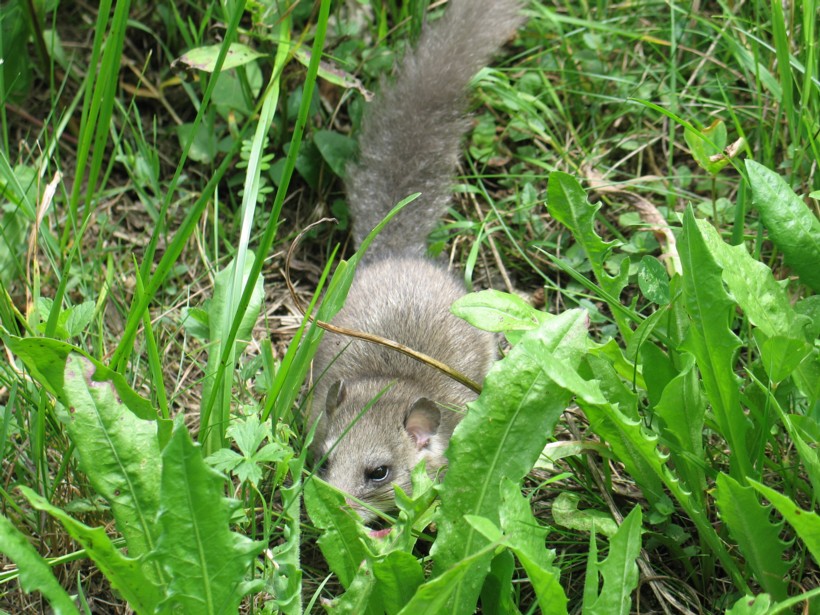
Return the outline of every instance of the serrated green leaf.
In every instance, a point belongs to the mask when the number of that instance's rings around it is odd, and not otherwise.
[[[325,482],[314,476],[304,484],[304,498],[307,511],[315,526],[323,532],[317,541],[330,568],[345,588],[349,588],[362,562],[366,559],[368,554],[360,538],[359,522],[355,518],[355,514],[345,504],[344,496]]]
[[[435,509],[431,506],[436,497],[435,484],[426,471],[423,461],[413,469],[411,475],[412,495],[405,494],[402,489],[394,486],[396,503],[399,510],[398,518],[394,528],[393,548],[411,553],[419,535],[431,522]]]
[[[645,482],[651,487],[651,501],[657,501],[660,511],[665,514],[670,514],[672,507],[664,493],[655,491],[657,482],[649,474],[654,474],[663,484],[697,527],[701,538],[718,558],[739,588],[746,589],[746,584],[740,571],[719,537],[704,509],[698,507],[698,500],[682,487],[681,483],[672,471],[665,467],[666,459],[657,448],[657,438],[645,432],[640,421],[630,419],[610,404],[599,406],[586,404],[581,400],[580,405],[589,419],[594,431],[606,442],[610,445],[615,455],[625,466],[630,474],[646,493]]]
[[[86,301],[78,305],[72,307],[66,310],[66,315],[65,326],[68,337],[73,337],[81,334],[88,324],[90,323],[95,311],[95,303],[92,301]]]
[[[756,377],[753,373],[749,373],[749,377],[767,398],[769,406],[775,410],[789,435],[812,485],[815,494],[820,492],[820,450],[816,447],[809,446],[793,423],[791,416],[784,411],[773,391]]]
[[[160,564],[168,577],[167,598],[161,607],[167,609],[179,609],[183,612],[209,614],[236,612],[241,598],[251,589],[244,580],[256,556],[265,545],[230,530],[231,508],[224,496],[225,478],[204,463],[200,447],[194,444],[183,422],[179,419],[175,424],[171,438],[162,453],[161,506],[158,517],[160,537],[152,558]]]
[[[775,382],[779,382],[789,375],[811,351],[809,341],[813,339],[808,332],[811,320],[795,311],[784,288],[776,281],[769,267],[751,257],[743,245],[730,246],[723,241],[713,226],[706,221],[698,220],[697,225],[704,241],[715,261],[722,270],[722,278],[730,290],[734,299],[743,310],[748,319],[756,328],[754,333],[758,342],[764,367]],[[769,342],[772,337],[783,340]]]
[[[661,398],[654,410],[660,422],[662,436],[670,444],[669,449],[672,460],[687,489],[697,501],[698,508],[705,509],[706,478],[704,464],[703,431],[706,408],[699,385],[699,380],[694,366],[690,362],[665,388]]]
[[[719,473],[716,481],[717,489],[715,500],[723,520],[760,585],[778,601],[787,597],[785,577],[790,567],[783,560],[787,545],[780,538],[783,526],[782,521],[775,524],[770,522],[771,508],[761,505],[752,488],[742,486],[731,477],[723,473]]]
[[[691,207],[688,207],[684,216],[684,232],[679,247],[683,269],[683,291],[684,303],[691,322],[685,342],[684,348],[694,355],[700,371],[707,397],[711,403],[717,424],[731,451],[730,462],[734,474],[742,476],[755,476],[746,439],[751,424],[741,408],[739,396],[739,381],[734,370],[737,349],[741,346],[741,341],[731,330],[730,323],[734,315],[735,306],[723,287],[721,269],[713,259],[695,220]]]
[[[340,597],[324,605],[327,612],[336,615],[376,615],[382,612],[373,603],[375,584],[373,573],[367,562],[363,561],[345,593]]]
[[[244,456],[249,457],[253,456],[257,451],[264,440],[272,436],[269,422],[261,423],[257,414],[251,414],[238,420],[233,421],[226,431],[227,435],[232,438]]]
[[[587,382],[592,382],[598,388],[609,403],[615,404],[631,418],[636,419],[640,418],[638,412],[638,398],[634,391],[623,381],[624,375],[616,372],[614,366],[610,363],[611,355],[597,354],[602,348],[592,346],[589,355],[585,357],[582,366],[582,375],[587,378]],[[618,345],[611,339],[606,345],[611,347]],[[630,380],[634,379],[633,375]]]
[[[46,512],[59,521],[70,536],[82,546],[114,589],[118,591],[136,613],[153,613],[162,599],[163,593],[160,587],[156,585],[143,573],[142,564],[139,560],[124,556],[113,544],[102,527],[91,528],[77,521],[62,510],[54,506],[31,489],[20,485],[20,490],[34,508]]]
[[[465,578],[473,573],[477,567],[485,567],[487,558],[492,556],[493,547],[489,546],[479,550],[462,560],[436,577],[421,585],[412,598],[399,613],[399,615],[416,615],[422,613],[452,613],[456,612],[447,604],[460,604],[454,601],[455,591],[462,586]]]
[[[666,460],[662,461],[657,450],[658,440],[657,436],[645,430],[641,421],[628,417],[610,404],[598,406],[581,402],[580,404],[589,418],[594,430],[612,449],[616,457],[625,465],[631,476],[637,483],[650,503],[663,513],[672,513],[673,507],[664,490],[663,467]]]
[[[588,596],[584,597],[584,615],[629,615],[631,605],[631,595],[637,586],[639,578],[636,561],[641,549],[642,512],[637,505],[624,520],[619,529],[610,541],[609,553],[606,559],[597,566],[597,573],[602,577],[603,583],[599,593],[593,602],[588,602]]]
[[[808,285],[815,291],[820,291],[820,268],[816,267],[820,260],[820,221],[794,192],[780,175],[753,160],[746,160],[746,168],[752,190],[752,201],[769,233],[769,237],[783,253],[787,264],[800,275],[802,281]]]
[[[288,468],[292,481],[290,486],[283,485],[280,489],[283,505],[283,531],[284,541],[271,547],[270,556],[274,563],[273,584],[275,597],[271,602],[284,613],[288,615],[301,615],[303,611],[302,602],[302,561],[300,556],[301,534],[301,506],[302,484],[301,480],[305,451],[302,456],[288,460]]]
[[[751,486],[767,499],[793,528],[798,537],[803,541],[816,563],[820,565],[820,515],[813,511],[807,511],[797,506],[792,500],[767,486],[753,480],[749,480]]]
[[[214,469],[227,473],[231,472],[231,471],[244,461],[244,457],[231,449],[221,449],[209,456],[206,460]]]
[[[612,251],[619,243],[614,241],[604,242],[596,232],[594,228],[595,215],[600,208],[600,204],[590,204],[584,191],[578,182],[571,176],[562,172],[555,171],[550,173],[548,183],[548,210],[551,216],[568,228],[586,253],[598,282],[602,289],[617,299],[628,281],[628,258],[622,261],[620,270],[616,276],[609,275],[605,268],[606,261]]]
[[[28,593],[39,591],[48,601],[55,615],[79,615],[79,611],[71,598],[63,588],[53,574],[49,565],[39,554],[20,531],[4,516],[0,515],[0,551],[18,566],[20,586]]]
[[[565,382],[582,382],[573,369],[578,364],[587,346],[586,313],[573,309],[547,321],[538,328],[526,334],[504,359],[496,364],[485,379],[483,392],[459,425],[451,440],[447,455],[450,463],[441,492],[441,507],[437,518],[439,534],[431,553],[435,562],[434,573],[440,576],[456,569],[459,563],[476,557],[488,540],[462,521],[465,514],[478,515],[498,524],[498,499],[501,479],[505,477],[515,482],[520,481],[536,462],[558,418],[567,406],[570,396],[562,387]],[[451,613],[472,612],[491,560],[489,552],[470,569],[458,575],[458,587],[452,589]],[[598,398],[601,394],[588,385],[586,394]]]
[[[512,331],[528,331],[537,327],[552,315],[536,309],[518,296],[491,289],[465,295],[454,302],[451,307],[451,312],[477,328],[487,331],[506,333]]]

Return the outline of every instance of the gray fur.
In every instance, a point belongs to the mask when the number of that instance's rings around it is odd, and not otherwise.
[[[465,293],[464,285],[443,267],[424,256],[426,238],[447,205],[465,122],[466,89],[469,81],[521,22],[519,0],[451,0],[443,18],[423,31],[418,47],[404,58],[395,82],[384,90],[367,111],[360,139],[360,161],[350,169],[347,188],[357,246],[399,200],[416,191],[423,194],[389,223],[368,250],[369,258],[359,266],[345,306],[333,320],[335,325],[386,337],[445,363],[480,383],[495,358],[495,339],[491,334],[476,330],[450,313],[450,305]],[[445,465],[444,451],[466,405],[476,394],[435,369],[388,348],[326,332],[314,360],[314,399],[310,419],[321,416],[312,447],[316,459],[329,455],[324,471],[327,481],[349,494],[385,511],[393,504],[393,482],[409,493],[411,469],[423,458],[431,475]],[[356,418],[380,392],[381,396],[357,422]],[[354,504],[366,520],[373,515]],[[383,468],[389,468],[389,475],[380,481]]]
[[[423,30],[417,47],[404,58],[393,84],[385,87],[366,113],[359,138],[360,154],[358,164],[349,166],[346,187],[353,220],[353,234],[357,246],[400,200],[417,191],[422,195],[405,208],[375,240],[369,249],[370,256],[387,251],[424,256],[427,238],[448,206],[453,178],[459,157],[461,136],[469,125],[464,115],[469,81],[489,60],[492,54],[511,36],[522,21],[519,0],[451,0],[442,19]]]

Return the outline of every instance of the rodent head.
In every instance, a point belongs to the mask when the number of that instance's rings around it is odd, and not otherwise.
[[[427,471],[433,475],[445,462],[443,455],[450,435],[442,424],[442,409],[408,385],[399,383],[387,390],[363,414],[362,412],[381,391],[381,386],[368,382],[349,382],[337,381],[329,389],[324,408],[312,446],[314,457],[318,461],[327,454],[327,458],[320,472],[323,478],[332,485],[380,510],[389,511],[393,506],[394,498],[393,483],[409,493],[411,488],[411,472],[421,459],[425,459]],[[349,499],[350,504],[367,522],[375,518],[373,513]]]

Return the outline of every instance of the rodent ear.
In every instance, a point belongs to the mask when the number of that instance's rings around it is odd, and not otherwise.
[[[437,433],[441,420],[441,411],[435,403],[428,399],[423,397],[417,399],[410,408],[405,419],[405,428],[408,433],[413,439],[416,445],[419,450],[428,446],[430,439]]]
[[[326,402],[325,411],[326,415],[330,417],[344,400],[346,393],[345,386],[343,380],[338,380],[332,384],[328,391]]]

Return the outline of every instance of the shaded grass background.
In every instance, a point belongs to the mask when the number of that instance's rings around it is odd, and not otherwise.
[[[31,8],[21,1],[1,4],[0,126],[4,148],[0,156],[0,322],[8,332],[67,338],[128,375],[134,387],[169,415],[184,412],[196,430],[210,342],[183,320],[211,294],[214,273],[241,251],[253,247],[266,281],[264,312],[235,368],[225,363],[221,408],[270,404],[274,385],[285,395],[274,415],[289,422],[299,382],[273,384],[277,367],[301,318],[284,287],[282,251],[305,225],[331,212],[342,223],[312,231],[297,253],[293,274],[305,304],[335,243],[345,242],[346,210],[338,176],[351,152],[364,101],[352,78],[373,89],[420,27],[425,2],[333,3],[317,94],[305,101],[308,56],[301,49],[317,37],[317,11],[312,3],[253,5],[135,1]],[[635,203],[647,200],[673,225],[688,202],[734,243],[744,242],[784,278],[788,276],[757,218],[739,173],[731,165],[713,176],[694,162],[676,116],[699,128],[723,120],[731,142],[743,136],[742,153],[783,174],[799,195],[818,191],[817,3],[742,3],[673,3],[644,0],[625,4],[540,2],[528,5],[529,21],[501,59],[483,74],[475,95],[474,120],[453,212],[431,239],[431,249],[461,267],[469,284],[513,289],[556,312],[577,304],[590,309],[597,336],[619,335],[611,311],[544,253],[587,275],[590,267],[573,239],[550,219],[543,206],[548,171],[562,169],[578,177],[605,206],[597,220],[601,233],[624,244],[607,262],[613,273],[626,258],[633,281],[641,255],[658,253],[658,242],[635,211]],[[70,542],[48,519],[21,509],[10,487],[21,482],[103,524],[108,520],[70,457],[71,446],[48,410],[48,401],[15,369],[9,359],[0,363],[4,509],[48,552],[79,560]],[[213,79],[214,72],[187,71],[173,61],[190,49],[235,40],[265,55]],[[537,491],[546,502],[558,490],[578,491],[590,507],[606,510],[591,463],[581,456],[565,461],[572,477]],[[279,87],[263,152],[242,144],[256,129],[269,83]],[[563,530],[549,537],[570,563],[587,549],[586,536]],[[258,203],[241,203],[247,167],[262,166]],[[94,584],[98,578],[79,561],[63,569],[65,585],[74,585],[79,569]],[[702,588],[702,603],[719,608],[723,579]],[[641,499],[628,476],[613,477],[620,498]],[[623,300],[647,310],[633,284]],[[297,172],[286,191],[286,167],[291,163]],[[245,505],[251,510],[256,494],[245,493]],[[304,123],[305,137],[292,136]],[[102,583],[99,600],[109,599]]]

